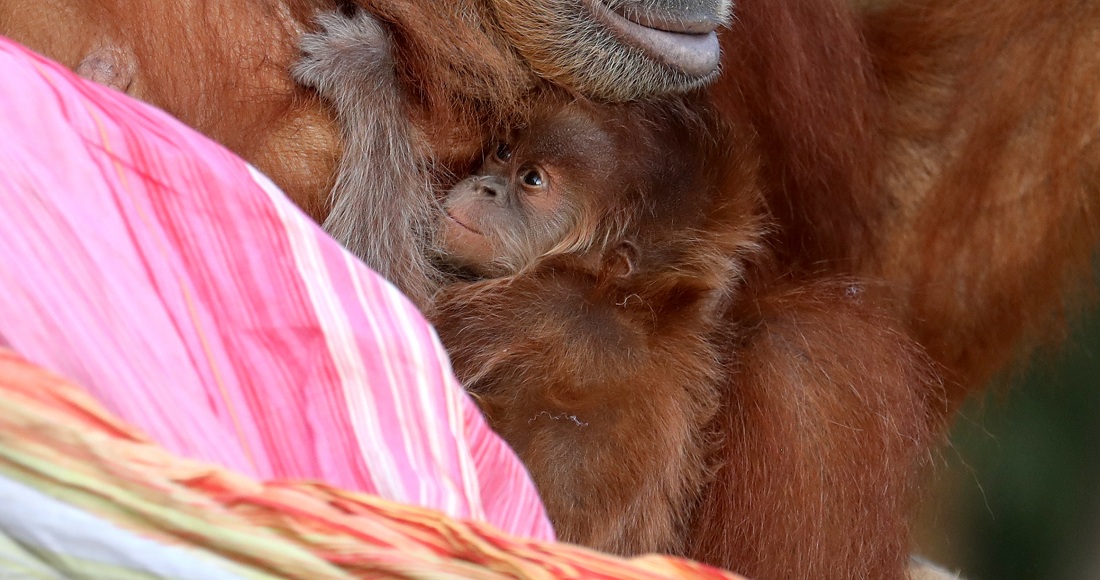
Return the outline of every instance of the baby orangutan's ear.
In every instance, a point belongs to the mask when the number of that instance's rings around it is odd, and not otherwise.
[[[636,270],[639,254],[638,248],[631,241],[621,241],[603,254],[601,265],[601,277],[605,279],[623,278],[631,275]]]

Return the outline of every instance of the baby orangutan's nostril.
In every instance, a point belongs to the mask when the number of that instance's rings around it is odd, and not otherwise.
[[[501,196],[501,186],[490,177],[481,177],[477,184],[477,191],[481,196],[492,199],[495,199]]]

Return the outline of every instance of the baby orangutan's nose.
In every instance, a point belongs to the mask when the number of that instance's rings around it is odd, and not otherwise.
[[[484,176],[478,179],[477,188],[477,192],[482,196],[503,203],[505,200],[505,185],[502,180],[494,176]]]

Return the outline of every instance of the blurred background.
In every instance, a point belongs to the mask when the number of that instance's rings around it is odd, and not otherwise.
[[[935,459],[935,469],[916,532],[917,552],[951,569],[961,571],[967,580],[1100,579],[1100,315],[1094,314],[1083,322],[1056,353],[1037,357],[1023,374],[963,409],[951,432],[952,447],[943,449]]]

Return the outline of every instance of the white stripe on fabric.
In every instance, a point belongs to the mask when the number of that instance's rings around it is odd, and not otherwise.
[[[357,272],[358,260],[349,254],[345,254],[343,263],[347,269],[361,310],[373,335],[373,342],[381,351],[378,358],[381,362],[386,379],[384,386],[395,406],[393,410],[398,419],[396,423],[401,433],[400,442],[406,457],[413,463],[418,473],[434,473],[437,478],[444,475],[445,471],[437,473],[436,470],[424,471],[420,469],[422,462],[420,458],[420,428],[431,421],[418,421],[419,414],[432,408],[428,405],[413,415],[406,413],[403,405],[397,409],[397,403],[402,400],[401,391],[412,387],[403,383],[403,377],[398,377],[398,371],[393,364],[396,356],[385,348],[392,339],[380,326],[377,313],[382,312],[390,313],[395,306],[389,303],[378,304],[366,299],[364,282]],[[416,482],[408,482],[417,486],[415,502],[419,505],[433,506],[450,514],[464,516],[465,512],[448,511],[449,506],[440,505],[434,501],[433,494],[425,493],[426,478],[416,478]],[[416,340],[409,340],[409,344],[414,344]]]
[[[428,341],[435,334],[425,322],[420,322],[418,337],[409,349],[415,357],[417,371],[416,380],[416,395],[419,401],[419,407],[437,409],[447,416],[450,429],[447,433],[451,442],[461,442],[462,448],[455,453],[457,465],[449,465],[442,472],[449,476],[439,481],[447,487],[442,491],[448,495],[449,504],[463,499],[463,506],[471,512],[466,517],[479,520],[485,519],[478,486],[465,485],[461,488],[451,476],[457,468],[459,476],[465,480],[468,474],[462,470],[470,465],[468,443],[462,421],[456,421],[449,411],[459,391],[457,383],[451,377],[441,377],[439,394],[429,389],[431,377],[427,376],[428,361],[425,346],[434,347],[438,353],[444,352],[440,344]],[[398,317],[402,327],[414,329],[414,321],[410,320],[410,309],[401,307],[404,299],[396,289],[390,286],[386,296],[393,305],[391,311]],[[429,422],[424,427],[429,435],[429,447],[436,458],[445,458],[444,452],[441,446],[444,436],[435,422]],[[442,404],[435,398],[439,395],[443,397]],[[476,472],[473,479],[476,483]]]
[[[286,196],[269,179],[253,167],[248,166],[253,178],[270,198],[286,231],[292,254],[314,308],[338,374],[361,455],[368,466],[379,495],[385,498],[411,504],[416,498],[408,497],[400,475],[400,468],[385,442],[376,413],[377,407],[371,393],[367,371],[352,330],[338,296],[334,293],[327,269],[324,265],[317,238],[304,217],[291,211]]]

